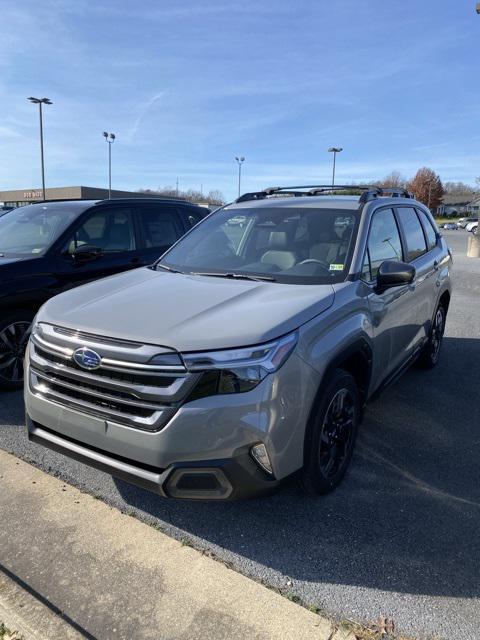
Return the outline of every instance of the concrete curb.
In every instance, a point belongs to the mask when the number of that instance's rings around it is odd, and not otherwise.
[[[11,631],[16,633],[15,638],[19,636],[23,640],[50,640],[50,638],[61,638],[67,640],[84,640],[84,636],[78,633],[60,617],[39,601],[36,597],[20,586],[12,579],[0,571],[0,621]]]
[[[181,543],[63,482],[0,450],[0,511],[7,526],[0,528],[0,544],[3,562],[8,570],[44,599],[44,605],[12,581],[2,577],[0,584],[0,612],[6,625],[24,634],[25,639],[74,640],[78,638],[117,639],[191,640],[207,637],[211,640],[245,637],[261,640],[355,640],[353,633],[306,609],[190,547]],[[54,614],[46,604],[51,604],[64,618]]]

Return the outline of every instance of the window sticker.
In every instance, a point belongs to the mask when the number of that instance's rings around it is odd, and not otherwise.
[[[332,263],[334,264],[330,264],[330,271],[342,271],[344,268],[344,264]]]

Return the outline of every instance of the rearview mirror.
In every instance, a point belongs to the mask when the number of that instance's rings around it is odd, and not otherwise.
[[[78,246],[72,254],[72,257],[77,261],[86,261],[93,260],[104,254],[101,248],[86,244]]]
[[[415,278],[416,272],[415,268],[411,265],[407,263],[388,260],[381,263],[377,275],[377,289],[383,291],[389,288],[409,284],[411,284]]]

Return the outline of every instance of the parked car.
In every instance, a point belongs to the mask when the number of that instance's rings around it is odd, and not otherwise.
[[[465,226],[465,230],[468,232],[472,232],[474,228],[476,228],[478,225],[478,218],[477,220],[466,223],[468,224]]]
[[[241,216],[236,216],[232,218],[228,221],[229,226],[236,226],[243,227],[246,222],[246,218],[245,217],[240,215]]]
[[[249,194],[208,216],[152,265],[55,296],[40,309],[33,326],[26,359],[25,396],[29,439],[169,498],[234,499],[270,492],[291,474],[298,474],[307,492],[323,494],[337,487],[350,464],[357,432],[367,402],[416,360],[428,369],[438,362],[450,296],[451,255],[428,209],[402,190],[365,189],[361,196],[318,196],[312,188],[294,188],[299,197],[281,196],[282,188]],[[241,234],[229,227],[231,219],[241,216],[247,221]]]
[[[458,226],[456,223],[448,222],[449,223],[444,223],[442,226],[443,229],[448,230],[458,230]]]
[[[466,218],[460,218],[458,221],[458,226],[463,229],[465,229],[468,223],[473,222],[478,222],[478,218],[472,217],[468,217]]]
[[[23,356],[28,338],[31,321],[41,305],[52,296],[87,282],[152,263],[183,234],[206,215],[205,209],[182,201],[147,199],[117,199],[104,201],[76,201],[39,203],[13,210],[0,217],[0,369],[0,386],[11,388],[21,387],[23,380]]]

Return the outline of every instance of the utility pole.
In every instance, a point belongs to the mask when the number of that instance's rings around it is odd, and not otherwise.
[[[179,193],[179,180],[177,176],[176,181],[176,196],[178,199]]]
[[[43,119],[42,104],[50,105],[53,103],[47,98],[41,98],[29,97],[28,99],[31,103],[39,105],[40,134],[41,163],[42,185],[42,198],[44,202],[46,200],[45,181],[44,158],[43,128]]]
[[[238,165],[238,197],[240,197],[241,193],[241,171],[242,165],[245,160],[245,157],[241,156],[236,156],[235,159],[237,161]]]
[[[109,194],[108,198],[111,199],[111,146],[116,138],[115,134],[106,132],[104,130],[103,135],[107,143],[108,143],[109,155]]]
[[[335,183],[335,179],[336,159],[336,154],[341,152],[344,149],[340,147],[330,147],[327,152],[332,152],[333,154],[333,162],[332,183],[332,190],[333,188]]]

